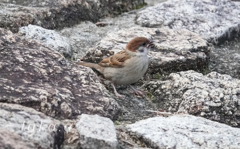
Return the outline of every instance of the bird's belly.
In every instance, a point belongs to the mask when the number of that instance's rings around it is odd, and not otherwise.
[[[105,68],[104,73],[105,78],[109,79],[110,80],[115,84],[122,85],[128,85],[136,82],[144,75],[148,68],[148,57],[147,59],[143,59],[135,60],[133,64],[131,65],[126,65],[122,68]]]

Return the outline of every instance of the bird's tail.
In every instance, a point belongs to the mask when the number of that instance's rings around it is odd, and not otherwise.
[[[94,68],[101,73],[103,72],[103,69],[100,65],[92,63],[84,62],[81,61],[76,63],[79,65],[80,65],[88,67]]]

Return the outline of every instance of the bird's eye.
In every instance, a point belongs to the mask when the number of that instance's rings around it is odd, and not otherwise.
[[[145,51],[142,49],[137,50],[140,52],[141,52]]]
[[[143,41],[142,46],[146,46],[146,42],[144,42]]]

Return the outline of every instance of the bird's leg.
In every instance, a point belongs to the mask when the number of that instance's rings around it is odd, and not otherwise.
[[[132,86],[130,84],[130,86],[134,92],[136,94],[142,96],[144,95],[142,91],[139,91]]]
[[[115,87],[113,83],[111,83],[112,86],[114,90],[115,95],[118,97],[122,97],[122,95],[117,92]]]

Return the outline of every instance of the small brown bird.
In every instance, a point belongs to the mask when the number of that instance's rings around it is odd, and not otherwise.
[[[153,45],[154,47],[153,41],[148,39],[144,37],[137,37],[133,39],[127,44],[127,45],[125,50],[119,52],[109,57],[104,59],[99,63],[98,64],[83,62],[78,62],[79,65],[81,65],[97,69],[98,71],[104,75],[104,77],[112,82],[111,84],[114,90],[115,95],[119,97],[123,97],[116,90],[115,86],[113,85],[129,85],[133,89],[136,94],[141,95],[142,95],[142,92],[137,90],[130,85],[131,84],[136,82],[144,75],[148,68],[149,62],[148,56],[147,55],[149,50]]]

